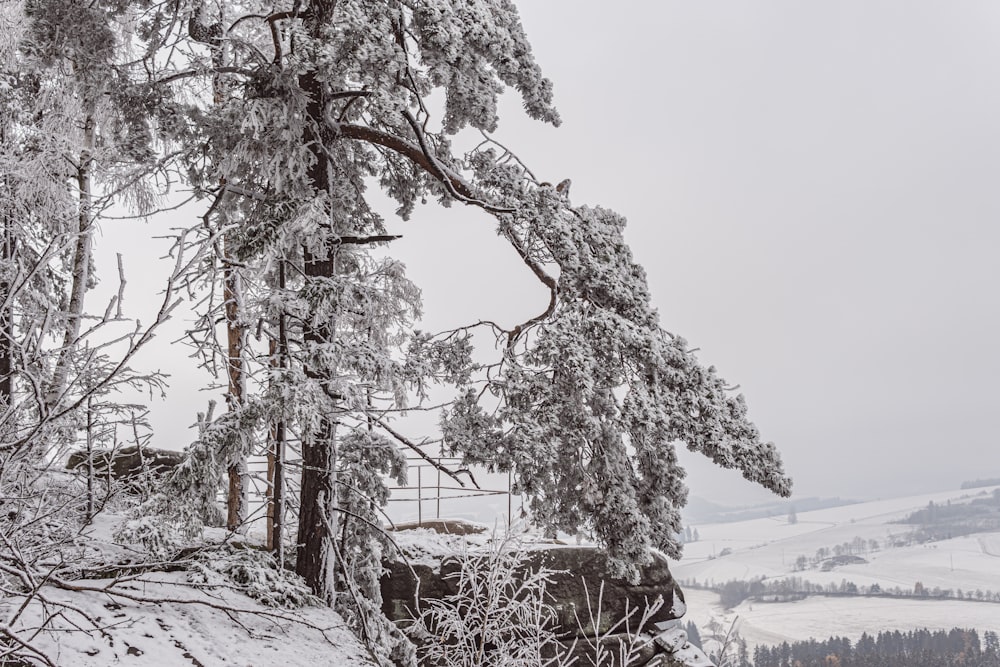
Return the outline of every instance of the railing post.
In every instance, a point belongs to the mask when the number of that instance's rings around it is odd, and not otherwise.
[[[511,492],[512,480],[512,471],[508,469],[508,485],[507,489],[508,505],[508,529],[511,525],[512,521],[512,496]]]
[[[439,456],[437,469],[436,494],[436,519],[440,519],[441,485],[441,472],[440,468],[441,464],[441,459]]]
[[[418,464],[417,468],[418,472],[417,486],[418,494],[418,526],[422,526],[422,479],[421,474],[422,470],[422,466]]]

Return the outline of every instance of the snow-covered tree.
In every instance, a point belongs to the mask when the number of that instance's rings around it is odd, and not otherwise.
[[[144,6],[118,2],[75,3],[58,0],[0,3],[0,497],[5,509],[0,519],[0,577],[6,602],[0,640],[0,663],[57,664],[33,644],[41,633],[49,632],[65,610],[51,603],[46,588],[66,585],[63,578],[76,576],[90,554],[81,534],[110,496],[113,484],[95,479],[91,458],[84,482],[60,470],[69,449],[80,447],[88,460],[98,445],[117,443],[113,428],[133,422],[136,445],[141,418],[129,417],[139,406],[129,405],[119,392],[158,391],[163,387],[161,374],[139,372],[130,364],[171,312],[175,299],[168,275],[162,304],[145,326],[127,319],[122,302],[125,289],[123,262],[104,274],[120,283],[117,295],[95,308],[84,296],[97,283],[91,243],[104,211],[115,204],[141,215],[154,207],[156,194],[152,176],[163,169],[169,157],[159,153],[150,135],[148,90],[138,81],[156,69],[143,67],[144,38],[137,31]]]
[[[6,401],[35,382],[36,423],[79,407],[88,391],[127,377],[112,363],[106,373],[74,374],[86,358],[83,295],[91,281],[90,237],[101,208],[125,196],[148,208],[147,174],[182,180],[205,205],[174,248],[198,261],[177,263],[178,277],[198,303],[200,321],[190,333],[205,366],[217,368],[229,395],[228,411],[203,419],[188,462],[141,510],[173,515],[179,534],[197,528],[223,478],[230,478],[230,527],[239,524],[240,462],[265,444],[278,462],[286,444],[300,449],[295,567],[318,596],[342,609],[384,660],[406,658],[406,643],[376,618],[380,556],[386,546],[377,512],[387,498],[383,478],[403,474],[399,447],[427,455],[392,419],[438,382],[454,392],[440,419],[445,446],[471,463],[513,472],[535,522],[550,533],[588,531],[608,550],[620,574],[634,577],[654,547],[676,557],[686,490],[674,447],[685,446],[784,496],[790,491],[777,454],[746,417],[746,404],[712,368],[699,363],[683,338],[662,328],[644,276],[624,240],[625,219],[606,208],[573,204],[567,181],[551,187],[490,137],[499,122],[496,103],[506,86],[515,89],[533,119],[558,125],[550,84],[536,64],[514,6],[509,0],[324,0],[284,2],[181,0],[174,2],[33,0],[2,5],[18,31],[0,45],[4,96],[2,175],[17,195],[3,198],[0,291],[0,397]],[[428,199],[471,206],[492,216],[499,234],[549,293],[535,316],[513,327],[462,323],[441,335],[416,332],[421,294],[391,255],[391,236],[367,189],[375,187],[394,199],[403,218]],[[46,335],[33,325],[17,329],[15,313],[57,314],[49,330],[61,341],[35,360],[36,370],[13,366],[21,353]],[[498,342],[491,365],[472,364],[472,342],[478,326],[490,329]],[[47,270],[60,289],[28,291],[24,286]],[[459,149],[469,128],[487,137],[475,146]],[[283,516],[275,515],[273,545],[281,553]],[[48,133],[40,124],[60,122],[63,129]],[[23,378],[22,390],[5,385],[11,377]]]
[[[149,128],[148,92],[134,75],[142,58],[134,60],[126,44],[130,39],[140,43],[135,21],[140,8],[121,3],[74,3],[61,0],[4,3],[0,17],[5,39],[0,48],[0,135],[0,173],[5,183],[0,195],[0,222],[3,226],[0,277],[0,372],[0,393],[8,409],[0,416],[12,450],[39,453],[37,445],[48,439],[48,456],[54,454],[52,439],[71,440],[81,424],[80,409],[94,392],[109,392],[117,386],[143,384],[147,379],[135,374],[121,358],[111,354],[112,345],[127,341],[130,348],[143,339],[143,330],[128,331],[119,294],[96,312],[88,312],[85,293],[97,283],[91,243],[104,211],[117,204],[140,215],[153,211],[157,196],[153,177],[164,168],[166,157],[157,154]],[[124,282],[121,265],[107,274]]]
[[[302,443],[297,569],[319,593],[331,599],[337,588],[336,535],[344,515],[339,504],[339,443],[360,425],[401,441],[386,426],[392,411],[405,407],[405,393],[440,372],[423,362],[398,362],[400,348],[453,361],[447,373],[460,389],[441,422],[447,446],[471,462],[514,471],[536,522],[552,532],[588,530],[609,549],[622,574],[634,574],[652,546],[678,555],[679,509],[687,498],[674,448],[678,442],[782,495],[790,491],[777,454],[746,418],[746,404],[713,369],[698,362],[683,338],[663,330],[651,303],[644,272],[634,261],[623,236],[624,218],[604,208],[573,205],[566,182],[556,187],[540,182],[519,160],[489,140],[461,155],[453,150],[453,138],[466,127],[488,133],[497,128],[497,98],[506,85],[518,90],[530,117],[558,124],[550,82],[541,75],[513,5],[505,0],[385,2],[319,0],[267,12],[251,9],[211,28],[233,51],[226,68],[205,61],[175,74],[178,81],[226,72],[234,78],[232,96],[202,133],[207,151],[226,156],[198,173],[196,186],[215,192],[214,206],[222,197],[241,198],[248,212],[226,242],[239,262],[258,267],[261,285],[279,264],[290,269],[285,290],[260,290],[260,318],[271,323],[282,312],[293,323],[282,397]],[[410,330],[420,302],[398,266],[372,257],[371,248],[392,242],[365,192],[374,183],[398,201],[401,216],[428,197],[475,206],[493,215],[499,232],[549,292],[550,300],[535,317],[500,334],[497,363],[486,372],[474,373],[468,361],[469,330],[429,339],[411,339]],[[434,118],[426,99],[443,99],[443,117]]]

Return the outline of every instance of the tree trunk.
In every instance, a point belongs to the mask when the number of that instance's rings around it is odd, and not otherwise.
[[[95,507],[95,490],[94,479],[95,473],[93,455],[93,430],[94,426],[93,415],[93,405],[92,398],[88,398],[87,403],[86,449],[87,459],[87,508],[86,525],[90,525],[93,521],[96,512]]]
[[[15,245],[12,184],[9,174],[3,176],[4,191],[2,195],[11,201],[0,200],[0,414],[4,413],[13,403],[14,337],[14,277],[15,273],[14,260],[16,249]],[[5,123],[0,129],[0,143],[5,144],[9,140],[7,127]]]
[[[225,315],[227,331],[227,372],[229,381],[227,401],[230,410],[238,410],[243,406],[245,381],[243,371],[243,352],[245,344],[245,329],[239,320],[242,295],[238,271],[233,265],[231,257],[223,239],[223,272]],[[233,531],[240,529],[246,519],[247,513],[246,491],[244,482],[246,477],[246,462],[244,458],[228,466],[227,523],[228,530]]]
[[[272,426],[268,465],[268,484],[269,488],[268,521],[267,531],[268,545],[280,567],[284,562],[284,521],[285,507],[284,490],[285,432],[285,422],[283,414]],[[272,366],[280,373],[287,369],[287,334],[285,313],[281,312],[278,321],[278,339],[271,341],[270,353]],[[283,292],[286,286],[284,259],[279,264],[278,289]]]
[[[223,280],[224,306],[227,334],[227,371],[228,381],[227,406],[230,411],[240,410],[244,404],[245,388],[243,357],[245,345],[245,328],[240,321],[243,298],[240,274],[235,264],[225,235],[221,242],[221,259],[223,266]],[[221,14],[215,23],[209,24],[203,23],[205,12],[202,4],[196,5],[194,15],[189,19],[188,28],[191,39],[210,46],[213,65],[217,71],[213,78],[213,104],[217,106],[224,104],[228,85],[223,74],[217,72],[227,63],[225,44],[221,39],[225,8],[224,2],[220,7]],[[241,455],[239,460],[231,462],[227,469],[228,486],[227,493],[227,530],[234,531],[240,530],[247,518],[247,464],[245,455]],[[221,201],[219,208],[224,222],[228,221],[226,201]],[[225,181],[222,180],[220,197],[225,197]]]
[[[77,167],[77,180],[79,195],[77,240],[74,254],[70,300],[63,343],[46,399],[46,409],[49,413],[54,410],[66,388],[71,360],[80,334],[85,296],[88,287],[92,248],[93,215],[92,210],[92,163],[96,137],[95,119],[92,110],[86,114],[84,121],[83,143]]]
[[[298,528],[296,572],[303,576],[314,592],[329,603],[333,602],[334,592],[335,550],[332,545],[336,535],[336,422],[329,416],[325,416],[316,431],[303,440],[299,523]],[[304,269],[306,280],[333,276],[333,258],[319,259],[304,248]],[[333,324],[328,322],[317,326],[305,324],[303,338],[307,347],[331,342],[334,332]],[[307,377],[321,383],[328,382],[329,369],[308,367],[304,368]]]
[[[12,377],[13,347],[12,332],[8,334],[12,323],[13,295],[13,263],[13,196],[10,176],[6,174],[2,176],[3,188],[0,198],[0,412],[12,403]],[[0,125],[0,145],[6,145],[9,139],[6,123]]]
[[[6,203],[0,202],[3,209],[0,227],[0,414],[13,405],[14,337],[14,303],[13,284],[15,247],[14,224],[10,210]]]
[[[324,420],[321,429],[303,443],[302,475],[298,532],[298,551],[296,559],[296,572],[302,576],[317,596],[332,604],[335,592],[334,579],[336,556],[333,544],[336,533],[336,498],[334,494],[336,451],[335,444],[336,428],[332,421]]]
[[[318,429],[303,439],[303,465],[297,545],[296,570],[318,596],[332,604],[335,590],[333,573],[336,565],[334,543],[336,532],[336,425],[331,416],[327,415],[322,420]],[[309,98],[307,112],[310,122],[302,139],[316,157],[308,173],[315,192],[329,192],[329,172],[328,155],[324,147],[329,145],[329,132],[324,131],[325,86],[311,70],[300,77],[300,85]],[[304,273],[307,281],[332,277],[336,274],[332,243],[327,243],[323,257],[303,248]],[[331,343],[335,332],[335,324],[331,321],[313,324],[307,320],[303,327],[303,339],[306,347]],[[310,32],[318,33],[332,9],[332,2],[317,2],[311,9]],[[305,374],[320,383],[328,383],[330,369],[313,367],[307,362]]]

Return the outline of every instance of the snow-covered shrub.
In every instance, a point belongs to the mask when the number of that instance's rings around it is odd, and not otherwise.
[[[467,549],[457,555],[460,567],[450,576],[455,592],[439,600],[431,599],[421,601],[419,613],[406,631],[416,644],[420,664],[438,667],[477,667],[482,665],[513,667],[563,664],[553,627],[556,617],[554,609],[548,604],[546,588],[555,571],[542,567],[532,570],[527,563],[527,553],[516,536],[509,531],[480,550],[472,551]]]
[[[418,613],[406,631],[416,644],[421,667],[570,667],[623,667],[642,664],[652,656],[654,637],[657,633],[652,621],[665,602],[660,595],[642,605],[630,607],[627,603],[617,620],[593,635],[593,629],[604,627],[609,613],[603,604],[607,599],[602,581],[593,606],[586,578],[582,583],[586,606],[575,610],[575,627],[560,626],[554,603],[561,602],[549,592],[561,571],[532,565],[530,537],[512,528],[479,546],[467,543],[442,561],[441,551],[455,536],[427,534],[408,540],[400,533],[401,551],[417,556],[427,554],[429,560],[436,561],[453,592],[440,599],[418,600]]]
[[[168,557],[201,535],[203,525],[196,511],[188,504],[170,498],[163,492],[154,495],[148,500],[133,507],[126,515],[126,519],[116,531],[114,537],[119,543],[136,545],[147,551],[150,556],[160,559]]]
[[[280,567],[269,552],[251,548],[227,548],[199,552],[190,569],[189,580],[196,583],[215,584],[223,583],[228,584],[255,600],[272,607],[295,608],[316,604],[318,601],[301,578],[293,572]]]
[[[160,557],[167,556],[178,544],[176,533],[169,524],[160,517],[155,516],[141,516],[127,520],[119,527],[114,536],[116,541],[123,544],[138,545],[142,547],[153,557]]]
[[[337,566],[343,574],[338,585],[334,606],[353,630],[364,639],[374,658],[384,665],[412,665],[415,658],[412,644],[381,611],[382,601],[380,583],[383,572],[384,553],[397,549],[390,538],[381,528],[382,510],[389,498],[384,476],[388,476],[403,486],[406,480],[406,459],[393,442],[365,428],[359,428],[352,431],[340,440],[340,466],[337,474],[340,540],[335,543]]]
[[[186,449],[184,459],[158,482],[158,491],[129,511],[126,520],[114,536],[121,542],[139,545],[155,557],[164,558],[200,537],[205,526],[222,524],[223,518],[216,497],[229,458],[239,458],[231,449],[239,449],[241,435],[250,428],[244,423],[255,424],[261,415],[256,407],[226,413],[213,421],[214,403],[210,403],[208,411],[198,415],[199,438]]]
[[[624,615],[602,632],[598,629],[605,614],[604,605],[605,584],[602,580],[599,588],[596,609],[592,606],[589,592],[585,593],[587,617],[581,618],[581,610],[575,610],[577,627],[582,631],[587,627],[597,630],[595,637],[583,636],[579,641],[581,651],[577,652],[581,659],[572,663],[578,667],[608,667],[617,666],[627,667],[643,663],[643,650],[654,640],[650,632],[654,632],[651,621],[664,604],[663,595],[659,595],[651,601],[647,600],[643,608],[631,607],[626,603]],[[587,580],[583,579],[584,591],[587,591]]]
[[[5,537],[0,546],[0,560],[6,563],[17,562],[26,567],[28,563],[73,561],[78,550],[75,543],[76,538],[86,521],[86,490],[75,478],[60,471],[53,471],[28,463],[7,461],[7,466],[0,465],[0,532]]]

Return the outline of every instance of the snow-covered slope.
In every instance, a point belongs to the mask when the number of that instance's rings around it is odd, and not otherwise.
[[[317,665],[373,666],[361,644],[347,628],[340,616],[322,605],[287,611],[266,607],[238,593],[219,587],[193,588],[184,573],[156,573],[117,583],[114,588],[129,597],[86,591],[62,590],[50,587],[45,588],[46,606],[34,602],[27,613],[37,619],[43,613],[50,618],[50,628],[61,628],[66,631],[39,634],[32,643],[52,664],[69,667],[108,667],[115,664],[139,667],[272,667],[313,667]],[[81,587],[100,588],[112,583],[108,580],[72,581]],[[50,612],[61,608],[62,613],[53,620]]]
[[[224,549],[228,533],[220,528],[205,529],[200,549],[179,560],[165,562],[141,561],[132,546],[119,543],[111,536],[124,517],[109,511],[101,513],[76,539],[59,563],[41,564],[51,569],[46,579],[16,579],[18,571],[5,561],[0,568],[0,581],[8,584],[6,596],[0,594],[0,633],[6,636],[5,644],[18,645],[31,664],[64,667],[106,667],[117,665],[140,667],[314,667],[321,665],[375,666],[364,647],[336,612],[314,600],[296,578],[279,576],[272,567],[261,567],[257,549]],[[225,576],[226,566],[243,567],[241,576]],[[293,609],[266,605],[267,599],[276,604],[296,605]],[[23,593],[29,583],[33,594]]]

